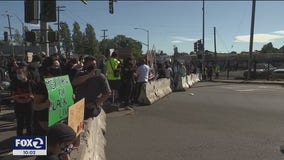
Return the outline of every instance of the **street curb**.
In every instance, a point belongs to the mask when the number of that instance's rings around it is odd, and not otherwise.
[[[212,82],[217,82],[228,83],[232,83],[247,84],[262,84],[277,85],[284,85],[284,81],[256,81],[252,80],[254,81],[242,80],[212,80]]]

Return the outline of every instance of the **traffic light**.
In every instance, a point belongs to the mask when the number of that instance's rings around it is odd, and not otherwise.
[[[8,32],[5,31],[4,34],[4,41],[8,41]]]
[[[195,42],[194,45],[194,52],[197,52],[197,42]]]
[[[37,0],[25,0],[24,3],[25,13],[24,11],[25,17],[25,22],[27,23],[38,24],[39,18],[38,12],[39,10],[39,1]]]
[[[80,0],[86,5],[87,5],[87,1],[89,0]]]
[[[199,51],[203,51],[203,45],[201,41],[202,40],[198,40],[198,49]]]
[[[114,13],[114,0],[109,0],[109,13],[112,14]]]
[[[54,42],[58,41],[58,32],[53,31],[49,31],[48,34],[48,41],[50,42]]]
[[[36,33],[32,31],[26,31],[25,34],[25,40],[28,42],[35,42],[36,40]]]
[[[56,14],[56,0],[41,0],[41,20],[45,22],[55,22],[57,21]]]

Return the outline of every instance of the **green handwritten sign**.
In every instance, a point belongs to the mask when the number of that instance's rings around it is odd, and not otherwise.
[[[73,91],[68,75],[64,75],[66,76],[61,76],[49,78],[44,78],[45,82],[48,92],[48,96],[51,103],[51,105],[49,109],[49,113],[48,126],[51,126],[56,123],[63,119],[67,118],[68,114],[68,108],[72,105],[74,104],[73,97]]]

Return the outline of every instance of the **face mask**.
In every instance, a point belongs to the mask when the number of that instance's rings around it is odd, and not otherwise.
[[[51,74],[55,76],[57,76],[61,75],[61,69],[59,68],[51,68],[50,71]]]
[[[88,71],[91,71],[95,69],[95,67],[91,65],[85,69]]]
[[[26,81],[26,78],[24,74],[19,73],[16,75],[18,80],[22,81]]]

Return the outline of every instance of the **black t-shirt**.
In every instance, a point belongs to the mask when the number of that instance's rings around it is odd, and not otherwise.
[[[86,106],[91,103],[95,103],[96,100],[100,94],[104,94],[111,93],[111,90],[108,82],[106,78],[103,74],[102,74],[95,76],[87,80],[82,84],[78,86],[75,87],[76,102],[82,99],[83,98],[85,98],[85,102]],[[95,117],[96,115],[100,111],[94,111],[97,109],[91,109],[85,108],[85,119],[91,117]],[[80,72],[75,76],[77,77],[82,76],[88,74],[88,72]]]
[[[132,64],[127,64],[129,65],[125,65],[122,67],[121,74],[121,79],[124,81],[130,81],[128,80],[132,81],[134,80],[134,76],[135,70]]]
[[[46,99],[42,101],[44,101],[48,99],[48,92],[44,81],[43,78],[38,83],[34,83],[32,86],[33,93],[36,94],[43,95],[47,98]],[[39,111],[34,111],[34,112],[36,119],[40,120],[41,121],[48,121],[48,116],[49,108],[44,109]]]

